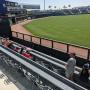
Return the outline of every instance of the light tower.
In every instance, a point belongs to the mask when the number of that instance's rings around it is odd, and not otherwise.
[[[45,9],[45,0],[44,1],[44,11]]]

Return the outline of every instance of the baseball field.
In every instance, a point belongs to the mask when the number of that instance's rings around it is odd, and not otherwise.
[[[85,14],[87,15],[83,14],[85,15],[81,15],[65,16],[54,16],[46,18],[34,20],[33,21],[29,23],[24,25],[24,27],[34,35],[46,38],[55,40],[64,42],[68,43],[75,44],[83,46],[88,47],[90,48],[90,14]]]

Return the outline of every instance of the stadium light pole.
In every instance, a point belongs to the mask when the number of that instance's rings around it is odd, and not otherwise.
[[[45,0],[44,1],[44,11],[45,9]]]

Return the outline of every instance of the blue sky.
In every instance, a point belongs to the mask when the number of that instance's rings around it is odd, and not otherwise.
[[[48,6],[51,5],[53,9],[55,5],[56,7],[57,5],[57,9],[62,8],[65,4],[67,7],[70,3],[71,7],[84,6],[90,5],[90,0],[46,0],[45,1],[46,1],[46,6],[45,6],[47,10],[48,8]],[[33,4],[39,4],[41,7],[42,10],[43,8],[44,3],[43,5],[44,2],[44,0],[10,0],[9,1],[19,2],[20,3]]]

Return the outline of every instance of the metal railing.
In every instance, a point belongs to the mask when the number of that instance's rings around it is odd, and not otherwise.
[[[20,39],[25,40],[29,42],[32,42],[36,44],[44,46],[50,48],[60,51],[67,53],[70,53],[75,52],[77,56],[85,59],[90,60],[90,48],[80,46],[67,43],[57,41],[44,38],[30,35],[17,32],[13,31],[12,32],[12,36]]]

